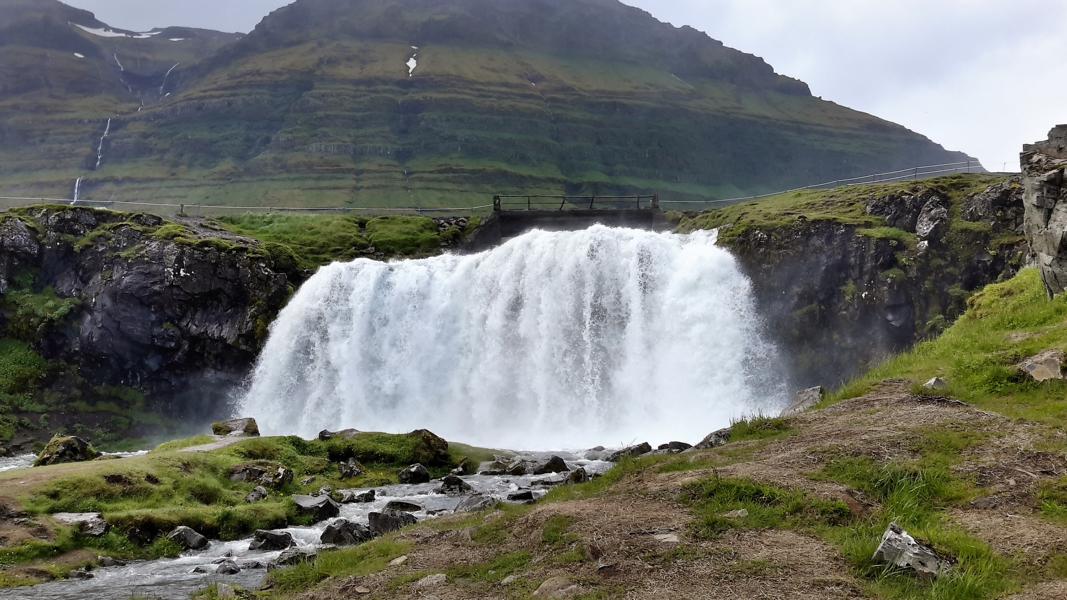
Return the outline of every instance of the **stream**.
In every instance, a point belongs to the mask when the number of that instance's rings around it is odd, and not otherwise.
[[[279,556],[280,551],[254,551],[249,549],[251,538],[234,541],[214,541],[204,550],[187,552],[174,559],[131,562],[122,566],[93,569],[91,579],[65,579],[29,587],[0,590],[0,598],[15,600],[128,600],[132,598],[164,600],[188,600],[192,594],[216,582],[250,588],[261,587],[266,577],[268,564]],[[440,479],[423,484],[402,484],[355,489],[356,493],[374,489],[376,493],[374,502],[342,504],[339,517],[305,527],[290,527],[273,531],[291,533],[296,548],[315,549],[325,547],[318,541],[323,531],[333,520],[342,519],[367,525],[370,512],[381,512],[389,501],[400,500],[419,505],[424,509],[412,514],[420,521],[452,513],[459,503],[469,495],[453,496],[436,493]],[[474,475],[462,478],[476,492],[505,502],[509,494],[528,488],[538,500],[552,487],[566,481],[567,473],[541,475],[511,476]],[[516,458],[540,463],[554,455],[563,458],[571,470],[581,466],[591,475],[602,474],[614,465],[599,459],[602,453],[577,454],[564,452],[548,453],[520,453]],[[216,566],[225,559],[232,559],[242,568],[236,575],[215,574]],[[0,459],[0,469],[20,468],[10,461],[20,461],[24,467],[34,458]]]

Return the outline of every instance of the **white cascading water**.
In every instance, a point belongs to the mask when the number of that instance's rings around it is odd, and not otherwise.
[[[696,441],[740,416],[777,411],[784,403],[784,379],[773,346],[764,340],[749,283],[730,254],[715,245],[711,231],[682,235],[596,226],[581,232],[530,232],[487,252],[389,263],[364,260],[326,266],[306,282],[275,322],[241,408],[268,433],[313,436],[320,430],[352,427],[366,431],[400,432],[425,427],[451,440],[512,449],[578,448],[636,442]]]

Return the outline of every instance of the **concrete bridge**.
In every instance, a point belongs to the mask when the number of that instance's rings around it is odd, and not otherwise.
[[[659,206],[658,195],[603,196],[499,195],[494,197],[492,214],[469,241],[467,247],[476,252],[499,244],[509,239],[534,229],[553,231],[571,231],[585,229],[596,224],[609,226],[656,230],[667,229],[667,222]]]

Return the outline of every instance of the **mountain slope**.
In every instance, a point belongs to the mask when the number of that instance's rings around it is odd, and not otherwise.
[[[0,191],[67,197],[76,177],[83,177],[83,197],[272,205],[477,205],[496,191],[567,192],[659,191],[668,199],[694,199],[773,189],[812,181],[963,158],[900,126],[811,97],[806,84],[777,74],[761,59],[730,49],[691,28],[677,29],[614,0],[460,0],[444,3],[427,0],[300,0],[267,16],[250,35],[221,47],[198,41],[208,52],[181,60],[157,47],[164,34],[141,38],[105,38],[110,43],[139,44],[145,77],[90,109],[70,94],[57,95],[49,112],[93,113],[71,138],[24,124],[28,104],[39,102],[37,91],[0,92],[0,131],[17,132],[19,150],[0,166]],[[102,80],[113,80],[116,68],[101,51]],[[106,141],[99,143],[109,117],[114,119]],[[162,84],[166,67],[181,63]],[[97,169],[97,148],[106,155]]]

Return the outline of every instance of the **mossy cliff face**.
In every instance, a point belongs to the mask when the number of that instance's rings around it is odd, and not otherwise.
[[[227,393],[253,363],[267,325],[288,298],[290,287],[286,275],[274,269],[274,259],[254,241],[214,232],[202,232],[155,217],[67,207],[41,207],[4,215],[0,224],[0,286],[4,338],[37,358],[35,372],[8,386],[7,409],[22,420],[13,427],[30,440],[49,435],[51,427],[93,422],[92,413],[116,413],[100,419],[107,430],[136,429],[138,424],[128,420],[140,410],[178,417],[193,415],[205,421],[226,407]],[[70,419],[54,417],[73,412]]]
[[[1026,253],[1021,231],[1022,189],[1018,181],[984,176],[958,176],[925,182],[805,192],[729,208],[681,220],[681,230],[719,227],[720,243],[732,250],[752,279],[769,331],[782,345],[797,386],[837,384],[919,340],[936,335],[965,310],[967,297],[985,285],[1013,275],[1023,264]]]
[[[1067,291],[1067,184],[1064,179],[1067,162],[1067,125],[1060,125],[1050,131],[1048,140],[1025,147],[1021,159],[1025,183],[1026,234],[1041,272],[1046,288],[1051,296]]]

